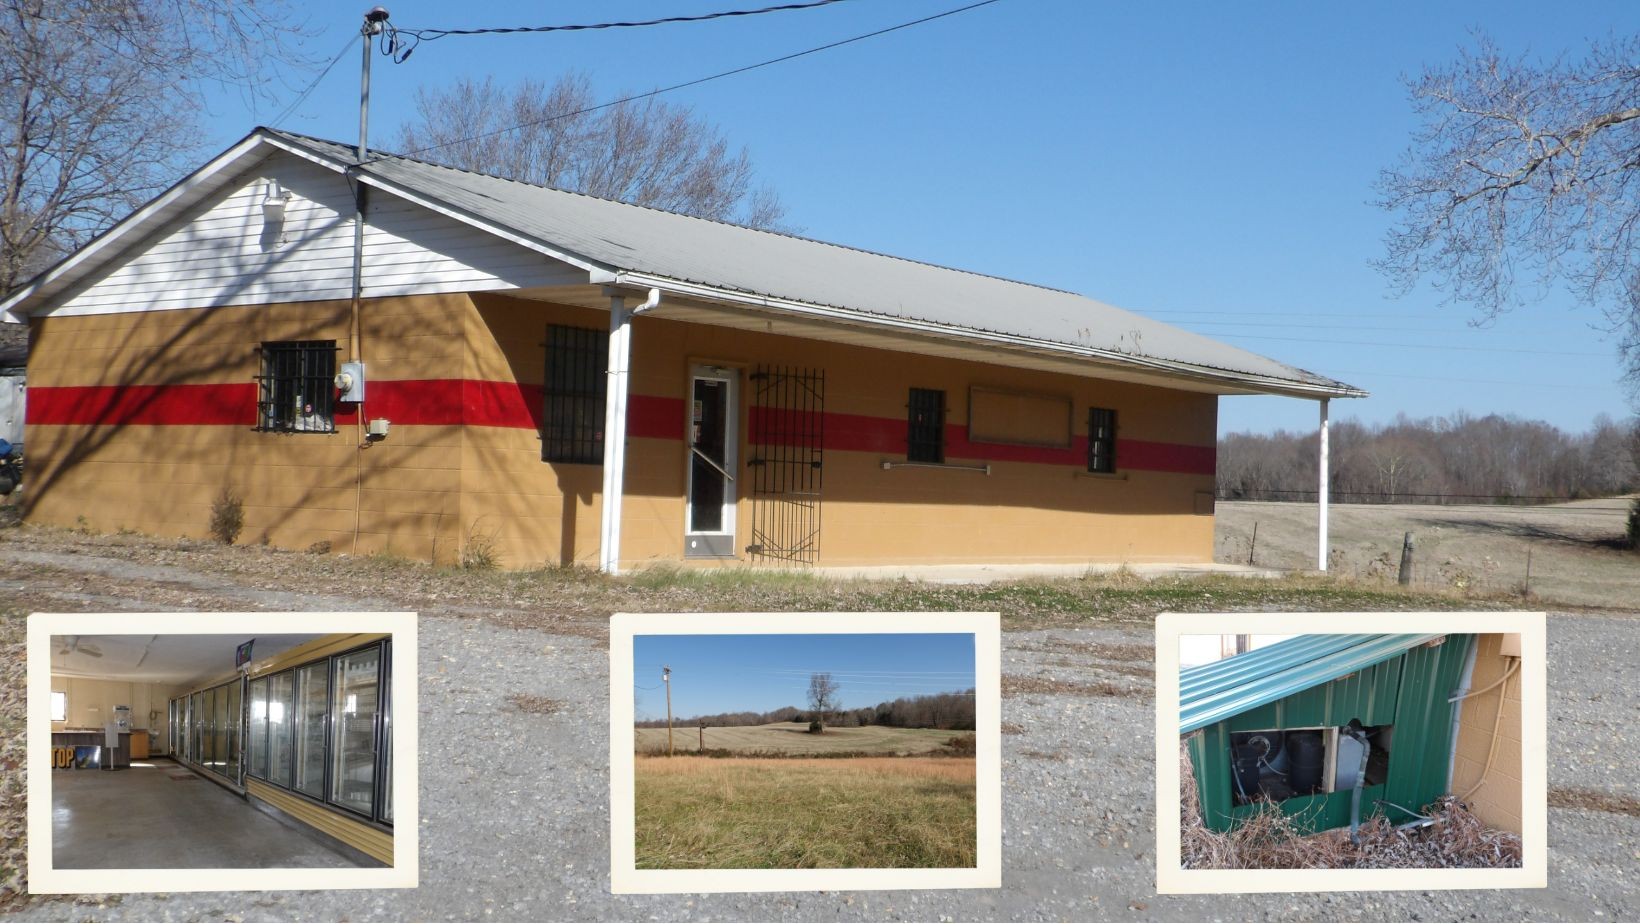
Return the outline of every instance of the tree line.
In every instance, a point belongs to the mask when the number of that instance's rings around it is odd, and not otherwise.
[[[974,689],[964,691],[904,697],[870,706],[826,712],[823,720],[826,727],[856,727],[873,725],[908,728],[928,728],[946,730],[974,730],[976,726]],[[673,727],[692,727],[704,722],[709,727],[732,727],[794,722],[806,723],[815,717],[812,711],[788,706],[766,712],[742,711],[674,719]],[[666,719],[637,720],[635,726],[641,728],[665,728]]]
[[[1602,414],[1587,432],[1567,433],[1546,422],[1492,414],[1480,418],[1461,412],[1451,416],[1413,419],[1401,414],[1391,423],[1368,425],[1352,420],[1333,422],[1329,434],[1329,492],[1331,501],[1343,503],[1532,503],[1619,495],[1640,490],[1640,422],[1619,423]],[[1221,500],[1314,500],[1318,476],[1317,433],[1279,431],[1267,434],[1231,433],[1218,440],[1216,489]]]

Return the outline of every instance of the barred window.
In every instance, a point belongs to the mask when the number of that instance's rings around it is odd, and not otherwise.
[[[260,376],[258,430],[279,432],[334,432],[334,412],[336,361],[336,341],[314,341],[264,342],[261,346],[261,372]]]
[[[542,458],[544,462],[599,464],[603,461],[608,358],[608,331],[551,324],[547,329],[544,401],[542,420]]]
[[[908,439],[907,460],[915,462],[943,463],[945,407],[945,394],[943,390],[911,388],[908,406]]]
[[[1109,409],[1089,408],[1089,429],[1087,471],[1094,473],[1114,473],[1116,469],[1116,442],[1115,438],[1116,420],[1116,411]]]

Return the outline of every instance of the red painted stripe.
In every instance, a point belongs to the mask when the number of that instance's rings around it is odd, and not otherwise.
[[[257,387],[255,383],[239,383],[199,385],[61,387],[37,386],[29,389],[26,407],[26,425],[77,425],[96,424],[119,425],[226,425],[255,426]]]
[[[1141,470],[1206,475],[1214,475],[1216,470],[1216,448],[1211,446],[1198,446],[1133,440],[1117,439],[1116,462],[1118,469],[1129,468]]]
[[[685,421],[686,407],[684,399],[632,394],[628,400],[628,435],[632,437],[683,441],[685,435]]]
[[[257,390],[255,382],[211,385],[38,387],[29,390],[27,425],[255,425]],[[368,383],[366,413],[402,425],[441,426],[468,425],[538,430],[541,426],[542,386],[506,382],[449,379],[378,381]],[[903,455],[907,449],[905,420],[838,413],[823,414],[825,450]],[[946,454],[949,459],[1073,466],[1086,464],[1086,437],[1076,437],[1069,448],[1033,447],[970,441],[965,426],[952,424],[946,427]],[[1117,468],[1208,475],[1215,473],[1215,448],[1123,439],[1117,442]],[[631,395],[628,408],[628,436],[681,441],[685,434],[685,401],[679,398]],[[781,430],[778,410],[752,406],[749,417],[754,440],[762,441]],[[337,424],[354,424],[358,408],[344,405],[336,413]]]

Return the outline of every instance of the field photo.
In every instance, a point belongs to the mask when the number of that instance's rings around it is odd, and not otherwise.
[[[647,870],[974,869],[978,864],[975,647],[972,633],[862,634],[641,635],[633,637],[633,792],[635,867]]]

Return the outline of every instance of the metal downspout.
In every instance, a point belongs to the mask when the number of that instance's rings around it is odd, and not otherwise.
[[[619,574],[622,506],[624,486],[625,435],[627,428],[628,384],[631,349],[631,317],[655,308],[660,302],[660,290],[651,288],[646,301],[633,309],[627,310],[624,293],[612,287],[605,290],[611,299],[603,463],[602,512],[600,531],[600,570],[611,575]]]

